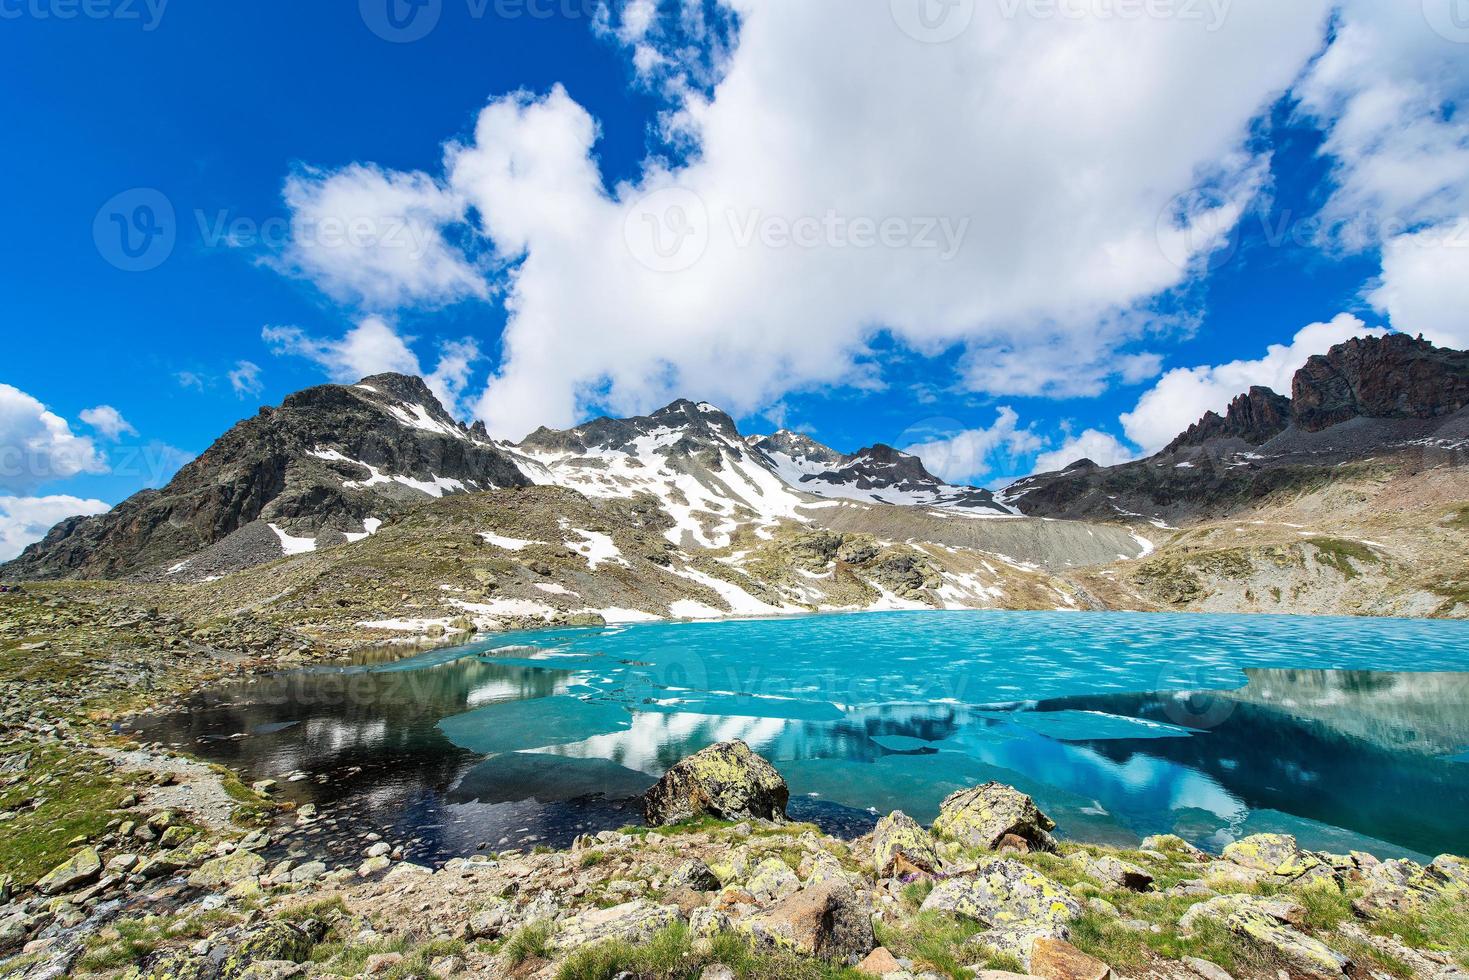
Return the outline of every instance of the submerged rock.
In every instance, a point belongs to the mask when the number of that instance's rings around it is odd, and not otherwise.
[[[1057,846],[1049,833],[1056,823],[1039,810],[1032,798],[1011,787],[993,782],[957,792],[942,801],[940,814],[931,827],[936,837],[953,840],[966,845],[994,851],[1007,836],[1013,835],[1025,841],[1035,850],[1054,852]]]
[[[703,816],[732,820],[753,819],[784,820],[789,791],[786,782],[769,762],[755,753],[742,741],[737,740],[717,744],[683,760],[673,767],[643,798],[646,821],[651,826],[663,826]]]
[[[934,874],[941,863],[931,836],[915,821],[899,810],[879,821],[873,832],[873,868],[878,879],[918,874]]]

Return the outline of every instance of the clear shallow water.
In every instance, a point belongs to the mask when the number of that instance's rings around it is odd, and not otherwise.
[[[421,861],[539,842],[564,845],[574,834],[638,821],[635,797],[676,761],[710,743],[739,736],[773,761],[792,785],[794,813],[838,832],[859,833],[879,814],[898,807],[926,822],[954,789],[995,778],[1031,792],[1071,838],[1130,843],[1150,833],[1172,832],[1216,850],[1241,835],[1268,830],[1296,833],[1310,847],[1420,857],[1469,847],[1469,623],[1269,617],[981,612],[873,614],[536,632],[492,637],[464,647],[350,667],[302,671],[209,692],[176,714],[136,720],[145,737],[183,744],[262,779],[304,771],[312,778],[286,785],[288,795],[323,806],[322,844],[353,851],[367,829],[404,842]]]

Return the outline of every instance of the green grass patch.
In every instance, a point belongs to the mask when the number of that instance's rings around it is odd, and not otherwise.
[[[200,939],[210,935],[228,923],[236,921],[232,913],[222,910],[191,916],[150,916],[122,919],[89,938],[87,950],[77,963],[78,971],[86,973],[108,972],[126,968],[138,963],[167,943]]]
[[[1397,935],[1408,945],[1416,948],[1446,953],[1454,957],[1462,966],[1469,968],[1469,915],[1465,914],[1466,896],[1450,894],[1427,905],[1420,911],[1386,914],[1368,924],[1371,931],[1384,936]]]
[[[129,791],[100,758],[81,752],[69,752],[56,746],[20,745],[11,748],[16,753],[31,752],[31,761],[23,780],[0,791],[0,810],[16,811],[17,816],[5,824],[0,839],[0,873],[12,875],[18,884],[29,885],[72,856],[77,849],[68,843],[79,835],[91,838],[100,835]]]
[[[579,862],[581,869],[589,869],[604,863],[607,859],[607,855],[601,851],[587,851],[581,857]]]
[[[504,954],[510,966],[517,966],[531,959],[549,959],[551,954],[550,941],[553,935],[553,929],[550,924],[537,922],[523,927],[507,940],[504,949]]]
[[[910,958],[924,965],[929,969],[957,980],[964,980],[971,975],[966,967],[974,964],[976,948],[970,944],[984,930],[978,923],[932,912],[920,913],[900,923],[879,923],[876,927],[878,942],[899,958]]]
[[[1315,549],[1318,563],[1334,568],[1348,580],[1358,578],[1360,573],[1354,562],[1361,564],[1380,564],[1381,560],[1371,548],[1359,542],[1332,538],[1311,538],[1306,544]]]

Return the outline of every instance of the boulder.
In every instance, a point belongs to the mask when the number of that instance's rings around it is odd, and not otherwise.
[[[1077,899],[1063,886],[1021,863],[1006,859],[996,859],[980,866],[969,873],[940,883],[923,902],[922,910],[962,916],[997,928],[1016,928],[1044,932],[1065,924],[1081,914],[1082,908]]]
[[[1138,892],[1146,892],[1152,889],[1154,876],[1143,868],[1109,855],[1091,862],[1088,869],[1091,875],[1101,881],[1116,887]]]
[[[1223,852],[1223,859],[1245,868],[1294,879],[1314,870],[1328,867],[1321,860],[1301,849],[1293,836],[1280,834],[1257,834],[1228,845]]]
[[[604,909],[597,909],[567,918],[551,941],[551,947],[559,951],[569,951],[591,943],[607,940],[618,940],[634,944],[646,943],[659,931],[682,920],[678,907],[658,905],[641,899],[632,902]]]
[[[1179,926],[1187,931],[1203,917],[1221,923],[1237,936],[1263,949],[1289,967],[1290,976],[1334,978],[1352,974],[1355,968],[1351,961],[1322,942],[1297,930],[1289,923],[1299,923],[1305,911],[1291,902],[1274,901],[1246,895],[1225,895],[1194,906],[1180,919]]]
[[[717,891],[721,886],[720,880],[704,861],[692,859],[680,865],[670,876],[667,884],[670,889],[687,889],[697,892]]]
[[[760,904],[768,904],[783,899],[799,890],[801,882],[782,859],[770,858],[758,865],[744,887]]]
[[[932,838],[917,822],[900,811],[895,811],[879,821],[873,832],[873,868],[878,879],[922,874],[931,875],[938,870],[940,863]]]
[[[1177,835],[1166,834],[1150,836],[1144,839],[1140,846],[1143,851],[1153,851],[1193,861],[1204,861],[1208,859],[1208,855],[1203,851]]]
[[[257,877],[266,870],[266,861],[257,854],[247,851],[237,851],[229,855],[205,862],[192,872],[187,879],[191,886],[203,889],[216,889],[226,886],[232,886],[247,878]]]
[[[847,882],[827,881],[804,889],[782,900],[765,912],[738,922],[738,927],[763,947],[853,964],[867,956],[876,945],[872,924],[872,906]]]
[[[469,939],[492,940],[497,939],[509,931],[515,921],[514,908],[505,900],[495,900],[493,903],[472,913],[464,929]]]
[[[1107,964],[1077,949],[1069,943],[1061,939],[1042,937],[1034,941],[1028,963],[1030,975],[1051,980],[1111,980],[1113,973]]]
[[[55,868],[36,883],[37,890],[44,895],[57,895],[72,891],[95,881],[100,877],[103,866],[99,855],[93,848],[87,847],[78,852],[65,862]]]
[[[874,950],[855,967],[856,971],[873,976],[881,977],[895,973],[904,972],[904,967],[886,947],[879,947]]]
[[[643,801],[646,821],[651,826],[663,826],[703,816],[729,820],[761,819],[784,821],[789,792],[786,782],[769,762],[752,751],[743,741],[735,740],[714,745],[681,761],[671,769],[645,794]]]
[[[1039,810],[1032,798],[1008,786],[993,782],[954,793],[943,801],[940,814],[932,826],[933,834],[937,837],[993,851],[1008,834],[1024,839],[1034,850],[1055,851],[1055,842],[1048,832],[1056,827],[1054,822]]]

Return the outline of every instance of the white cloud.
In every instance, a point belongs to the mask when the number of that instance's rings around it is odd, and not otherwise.
[[[1375,307],[1389,316],[1395,328],[1409,334],[1421,334],[1436,345],[1469,349],[1469,218],[1455,224],[1396,238],[1384,247],[1382,283],[1369,297]]]
[[[907,447],[903,451],[919,457],[930,472],[950,483],[976,482],[990,473],[993,467],[991,462],[997,455],[1010,459],[1041,449],[1045,442],[1030,428],[1020,428],[1018,412],[1007,406],[999,408],[996,422],[988,428],[966,430],[921,442]]]
[[[228,379],[237,397],[243,398],[257,396],[262,393],[264,387],[260,378],[261,368],[253,362],[246,360],[239,360],[234,368],[228,372]]]
[[[1243,150],[1251,121],[1289,86],[1320,43],[1328,0],[1236,0],[1217,30],[1187,19],[1005,17],[999,5],[979,4],[971,27],[946,44],[925,44],[900,31],[887,3],[852,5],[843,0],[727,0],[719,9],[740,19],[738,45],[712,54],[702,77],[674,72],[660,91],[677,94],[664,125],[693,149],[687,164],[669,171],[654,157],[634,183],[607,188],[596,165],[597,124],[563,89],[498,98],[480,115],[472,141],[449,149],[442,179],[356,167],[299,181],[291,204],[304,214],[339,196],[359,211],[397,214],[412,199],[426,226],[474,213],[507,275],[504,359],[477,409],[498,436],[519,436],[537,424],[570,425],[591,401],[618,412],[642,411],[690,390],[743,414],[791,390],[847,381],[868,338],[883,328],[925,354],[958,343],[1005,350],[1003,372],[983,370],[984,353],[967,362],[970,385],[994,391],[1095,391],[1115,377],[1136,380],[1157,368],[1153,358],[1112,365],[1111,353],[1146,334],[1146,317],[1130,316],[1158,295],[1192,281],[1197,264],[1261,185],[1263,159]],[[445,237],[418,263],[300,262],[329,289],[377,290],[380,300],[437,300],[469,293],[468,262],[452,255]],[[617,28],[651,72],[660,63],[635,49],[650,46],[674,65],[694,37],[705,52],[719,27],[689,12],[705,4],[651,5],[635,0]],[[1097,354],[1068,379],[1057,354],[1089,345]]]
[[[121,414],[116,408],[108,405],[102,405],[83,410],[79,416],[82,421],[93,428],[103,437],[116,443],[123,435],[139,436],[138,432]]]
[[[186,370],[175,373],[175,379],[181,387],[187,389],[191,388],[202,392],[210,382],[200,373]]]
[[[471,296],[483,297],[489,293],[482,275],[445,237],[444,227],[464,219],[464,203],[423,173],[389,173],[373,166],[353,165],[328,175],[316,170],[303,170],[287,178],[283,195],[292,212],[291,241],[282,260],[285,268],[311,278],[332,297],[387,311],[407,303],[440,305]]]
[[[394,373],[421,376],[450,413],[462,414],[462,398],[481,355],[477,343],[470,338],[440,344],[438,361],[433,372],[424,373],[418,357],[409,346],[415,338],[401,336],[387,320],[374,316],[366,318],[339,339],[313,337],[296,327],[265,327],[261,334],[275,354],[302,356],[318,364],[335,383],[352,383],[373,374]]]
[[[108,465],[90,438],[74,434],[66,420],[47,410],[40,401],[12,386],[0,382],[0,490],[24,493],[50,481],[87,473],[106,473]]]
[[[1144,394],[1133,411],[1120,416],[1127,437],[1149,454],[1162,449],[1208,411],[1223,412],[1234,398],[1258,384],[1290,397],[1294,375],[1312,355],[1325,354],[1331,347],[1354,337],[1386,334],[1385,330],[1367,327],[1361,319],[1343,313],[1330,322],[1311,324],[1297,333],[1290,344],[1271,345],[1262,359],[1240,360],[1220,365],[1173,369],[1165,374],[1152,389]]]
[[[1034,473],[1058,472],[1083,459],[1089,459],[1103,467],[1129,462],[1138,458],[1139,453],[1111,434],[1094,429],[1087,429],[1078,435],[1068,438],[1060,448],[1038,455],[1034,465]]]
[[[35,497],[0,496],[0,563],[15,558],[29,545],[42,539],[54,525],[67,518],[80,515],[93,515],[106,512],[111,506],[102,501],[61,495],[57,496]]]

